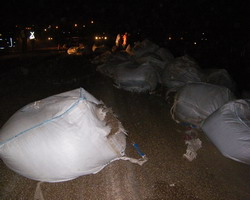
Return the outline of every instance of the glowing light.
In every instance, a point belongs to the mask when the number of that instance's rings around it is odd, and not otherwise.
[[[104,39],[107,40],[107,37],[105,35]]]
[[[57,26],[54,28],[58,29],[60,27]]]
[[[194,42],[194,46],[195,45],[198,43]]]
[[[44,31],[46,32],[47,30],[45,27]]]
[[[85,25],[82,26],[85,28]]]
[[[35,39],[35,35],[34,34],[35,32],[34,31],[32,32],[31,30],[29,38],[30,40]]]
[[[167,38],[170,40],[172,40],[172,37]]]
[[[10,43],[9,47],[13,47],[13,40],[11,36],[10,38]]]
[[[183,40],[183,37],[179,38],[182,40]]]
[[[98,40],[99,39],[96,35],[95,39]]]
[[[91,24],[95,23],[93,22],[95,21],[91,20]]]
[[[79,25],[75,24],[73,25],[76,27]]]
[[[48,40],[53,40],[53,38],[52,37],[48,37]]]

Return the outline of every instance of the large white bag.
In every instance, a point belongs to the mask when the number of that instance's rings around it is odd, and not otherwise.
[[[230,89],[230,90],[234,92],[236,87],[235,83],[226,69],[203,69],[204,79],[205,82],[226,87]]]
[[[117,70],[115,75],[114,76],[114,81],[117,87],[128,91],[135,92],[149,92],[155,90],[159,81],[159,76],[156,71],[151,64],[147,63],[142,64],[136,68],[121,67]]]
[[[202,125],[202,129],[208,137],[224,156],[239,162],[244,162],[242,163],[250,164],[250,100],[244,100],[240,99],[240,100],[231,101],[223,106],[207,118]]]
[[[138,64],[134,62],[127,60],[129,61],[115,61],[107,63],[105,63],[103,64],[98,66],[96,70],[101,73],[111,78],[114,78],[115,75],[120,68],[126,68],[130,69],[130,68],[134,69],[132,68],[137,68]]]
[[[6,123],[0,131],[0,157],[9,168],[18,173],[26,177],[31,179],[49,182],[56,182],[70,180],[79,176],[98,172],[105,167],[108,163],[121,158],[124,154],[126,143],[125,132],[121,124],[104,105],[85,90],[81,88],[75,90],[52,96],[30,104],[17,111]],[[109,120],[105,119],[109,114]]]
[[[172,107],[171,111],[173,119],[179,122],[179,120],[199,127],[201,122],[205,119],[211,114],[223,105],[229,101],[233,100],[234,96],[232,92],[227,88],[219,86],[206,83],[190,83],[181,88],[176,94],[174,104]]]
[[[188,56],[182,56],[174,59],[165,67],[162,73],[162,85],[168,88],[168,89],[172,89],[177,88],[183,86],[188,83],[197,82],[201,82],[202,77],[202,73],[200,72],[200,68],[196,61],[191,58]]]
[[[147,39],[143,40],[143,41],[136,44],[135,43],[134,50],[134,56],[137,57],[142,57],[144,54],[149,53],[156,52],[160,47],[156,44]]]

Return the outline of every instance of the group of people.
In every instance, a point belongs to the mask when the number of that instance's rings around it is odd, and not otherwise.
[[[128,34],[126,31],[123,35],[119,33],[118,34],[116,38],[116,41],[115,42],[117,47],[120,48],[121,47],[125,49],[128,43]]]

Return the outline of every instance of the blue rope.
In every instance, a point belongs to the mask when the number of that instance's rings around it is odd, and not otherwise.
[[[136,145],[135,142],[133,145],[137,152],[141,157],[144,157],[145,155],[140,149],[137,143]]]
[[[62,117],[68,113],[75,107],[79,104],[79,102],[86,99],[83,95],[83,90],[84,89],[80,88],[80,96],[77,102],[76,102],[63,113],[50,119],[44,121],[32,127],[25,130],[10,138],[9,138],[6,140],[2,142],[0,142],[0,145],[6,144],[8,142],[20,136],[29,131],[46,124],[51,122]]]

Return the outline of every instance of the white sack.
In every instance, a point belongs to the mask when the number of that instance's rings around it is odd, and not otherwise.
[[[136,44],[135,43],[134,50],[134,56],[136,57],[140,57],[147,53],[154,52],[158,50],[159,48],[160,47],[156,44],[146,39],[144,40],[143,41]]]
[[[166,66],[163,72],[162,77],[162,85],[170,89],[175,88],[177,88],[183,86],[188,83],[195,82],[201,82],[201,79],[202,75],[200,71],[200,67],[198,65],[193,59],[188,56],[184,56],[176,58]]]
[[[227,88],[206,83],[191,83],[184,86],[179,90],[177,92],[175,96],[174,104],[171,110],[172,116],[178,123],[180,119],[180,121],[195,125],[199,127],[201,122],[205,119],[211,114],[223,105],[229,101],[233,100],[234,96],[232,92]]]
[[[159,57],[160,55],[161,60],[162,60],[167,63],[167,64],[171,62],[174,58],[173,54],[167,49],[165,48],[159,48],[156,52],[155,50],[155,55],[156,53]]]
[[[82,175],[97,173],[106,166],[110,162],[121,158],[124,154],[126,143],[125,133],[121,124],[117,119],[116,132],[113,132],[113,128],[106,120],[106,115],[109,113],[104,106],[100,106],[100,102],[85,90],[81,88],[75,90],[52,96],[30,104],[17,111],[5,124],[0,131],[0,157],[9,168],[18,173],[28,178],[41,181],[50,182],[56,182],[70,180],[78,177]]]
[[[145,92],[152,91],[156,88],[158,81],[158,75],[156,71],[150,64],[146,63],[144,63],[136,68],[132,68],[122,67],[117,70],[116,73],[114,77],[114,81],[117,87],[128,91],[135,92]]]
[[[240,100],[231,101],[223,106],[218,110],[208,117],[204,122],[202,126],[203,131],[224,156],[239,162],[250,164],[250,100],[244,100],[240,99]]]
[[[147,53],[145,54],[141,57],[135,59],[137,63],[141,64],[146,63],[150,63],[148,64],[152,65],[160,74],[164,68],[165,68],[166,64],[157,54],[153,53]]]
[[[230,89],[231,91],[235,91],[235,83],[226,69],[204,69],[203,71],[205,82],[217,85],[226,87]]]
[[[124,69],[123,68],[133,69],[138,67],[138,64],[135,63],[131,61],[111,61],[113,62],[109,62],[98,66],[96,70],[101,73],[111,78],[114,78],[115,74],[117,74],[117,72],[120,68]]]

